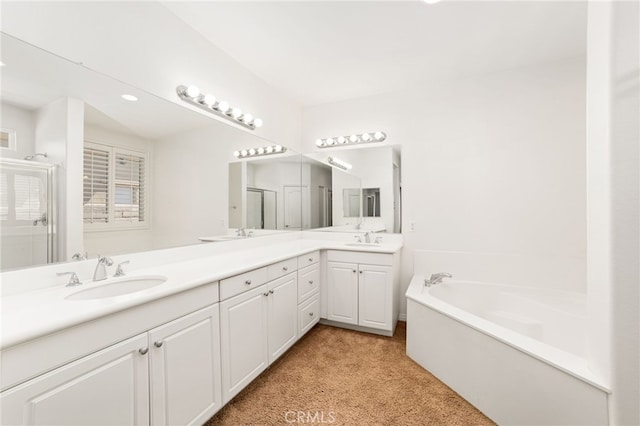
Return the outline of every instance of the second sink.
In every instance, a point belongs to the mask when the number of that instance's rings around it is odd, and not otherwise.
[[[79,290],[66,296],[65,299],[70,300],[87,300],[114,297],[141,291],[157,286],[166,282],[167,278],[163,276],[138,276],[136,277],[127,277],[108,281],[95,287]]]

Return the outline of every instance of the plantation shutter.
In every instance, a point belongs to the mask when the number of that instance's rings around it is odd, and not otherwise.
[[[84,151],[83,186],[83,217],[84,223],[109,223],[109,167],[110,153],[108,149],[102,149],[85,146]]]
[[[136,223],[145,221],[145,200],[146,196],[145,177],[145,157],[129,152],[121,152],[116,150],[115,153],[114,201],[115,199],[114,212],[114,221],[117,223]]]

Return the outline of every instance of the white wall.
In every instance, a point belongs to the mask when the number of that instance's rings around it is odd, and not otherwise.
[[[0,106],[0,127],[16,131],[16,151],[5,150],[5,149],[0,150],[0,156],[6,158],[23,159],[28,155],[34,154],[35,138],[35,113],[17,106],[9,104],[3,102]],[[42,156],[37,159],[42,161]]]
[[[142,251],[152,250],[153,230],[151,226],[152,220],[149,220],[149,229],[139,229],[95,231],[84,228],[84,249],[91,258],[99,255],[112,255]],[[148,153],[149,162],[153,163],[153,146],[151,142],[132,134],[128,134],[107,129],[94,125],[84,125],[84,140],[97,143]],[[148,199],[150,216],[153,216],[153,199],[151,195],[154,182],[153,174],[151,166],[148,178]]]
[[[639,142],[640,137],[640,5],[636,2],[594,2],[589,4],[588,41],[588,134],[588,296],[590,339],[589,344],[591,368],[610,381],[612,391],[609,408],[611,425],[640,425],[640,276],[640,160]]]
[[[300,133],[300,107],[269,86],[174,15],[159,2],[138,1],[124,2],[93,2],[36,1],[32,2],[2,2],[2,31],[127,83],[183,105],[174,91],[179,84],[193,84],[263,119],[265,125],[254,133],[294,149],[298,146]]]
[[[567,258],[581,266],[571,282],[559,282],[543,270],[528,270],[521,273],[539,276],[538,285],[585,292],[586,213],[585,208],[585,59],[577,59],[449,81],[405,92],[387,94],[303,109],[303,150],[317,150],[313,141],[326,135],[359,133],[363,131],[383,130],[389,135],[385,143],[402,145],[403,223],[404,242],[402,281],[406,289],[413,269],[412,260],[414,249],[530,256],[537,259],[535,265],[544,264],[544,258],[556,263],[558,258]]]

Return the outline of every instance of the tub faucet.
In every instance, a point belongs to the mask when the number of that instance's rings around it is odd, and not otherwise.
[[[106,280],[107,276],[106,266],[110,266],[113,265],[113,261],[108,257],[104,257],[99,255],[98,258],[98,263],[94,272],[93,281],[97,281]]]
[[[440,272],[442,273],[436,273],[431,275],[431,276],[428,280],[426,279],[424,280],[425,286],[429,287],[433,285],[435,285],[441,283],[444,278],[452,278],[452,274],[444,272]]]

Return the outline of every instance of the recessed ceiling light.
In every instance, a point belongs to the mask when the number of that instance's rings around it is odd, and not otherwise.
[[[138,101],[138,99],[136,96],[128,94],[124,94],[120,96],[125,100],[133,102]]]

